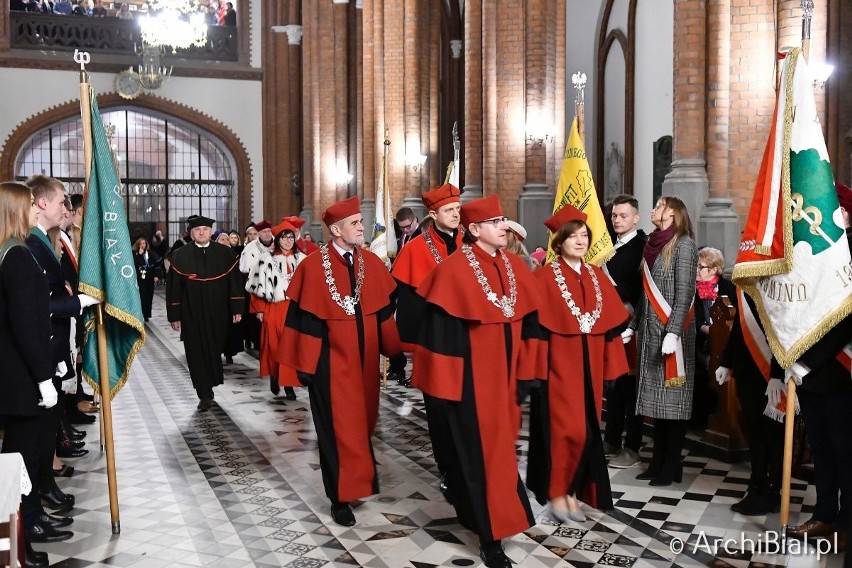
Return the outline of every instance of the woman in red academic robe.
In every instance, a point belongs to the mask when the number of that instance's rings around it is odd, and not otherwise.
[[[290,302],[286,293],[291,279],[298,265],[306,256],[295,247],[295,236],[297,229],[285,219],[282,223],[273,228],[274,241],[271,257],[259,262],[256,270],[250,272],[247,288],[252,294],[252,310],[261,322],[260,377],[269,377],[273,392],[277,394],[279,388],[283,385],[287,400],[297,400],[293,387],[301,386],[297,378],[295,369],[279,359],[279,344]]]
[[[560,521],[585,521],[576,497],[597,509],[607,510],[613,507],[610,487],[600,430],[600,418],[604,379],[613,379],[627,372],[628,366],[618,327],[628,319],[628,314],[613,284],[602,270],[583,261],[592,238],[584,213],[568,205],[544,222],[554,234],[551,247],[558,256],[554,261],[534,273],[545,308],[539,311],[539,322],[547,339],[547,378],[540,389],[534,389],[531,401],[529,462],[527,484],[540,502],[550,501],[552,515]]]

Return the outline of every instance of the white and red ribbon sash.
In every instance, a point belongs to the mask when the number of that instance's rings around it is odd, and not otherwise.
[[[79,266],[78,261],[74,247],[69,238],[63,231],[59,232],[60,241],[64,251],[68,254],[76,272],[79,272]]]
[[[841,350],[837,354],[836,358],[845,369],[850,372],[850,378],[852,378],[852,342],[851,342]]]
[[[745,344],[753,360],[760,371],[767,384],[771,378],[771,351],[767,339],[762,331],[754,314],[747,302],[742,289],[738,287],[737,292],[739,309],[738,314]],[[783,422],[786,415],[787,398],[786,393],[782,393],[778,404],[773,406],[768,402],[763,414],[776,421]],[[796,408],[797,414],[799,406],[797,401]]]
[[[681,336],[678,336],[676,349],[673,353],[663,356],[665,367],[665,387],[681,387],[686,384],[686,368]],[[671,308],[652,278],[647,262],[643,261],[643,286],[652,308],[664,326],[668,324],[671,313]],[[684,329],[691,324],[694,314],[693,301],[690,305],[683,327]]]

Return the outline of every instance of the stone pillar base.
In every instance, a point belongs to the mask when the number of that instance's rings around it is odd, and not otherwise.
[[[527,230],[527,238],[524,244],[531,253],[537,246],[546,247],[548,243],[548,231],[543,224],[544,220],[551,216],[555,197],[546,184],[536,183],[528,183],[523,186],[523,191],[518,200],[518,222]]]
[[[408,196],[403,199],[402,207],[409,207],[414,213],[421,222],[428,213],[420,197]]]
[[[376,206],[375,199],[371,198],[365,198],[361,200],[361,211],[363,219],[364,233],[366,241],[369,242],[372,240],[375,226],[376,216]]]
[[[732,206],[732,200],[727,198],[710,198],[706,201],[703,211],[698,219],[697,230],[699,237],[699,245],[707,246],[719,249],[723,254],[725,262],[725,272],[729,274],[732,270],[739,247],[740,239],[739,219]]]
[[[460,199],[461,203],[464,204],[473,200],[478,199],[483,197],[483,190],[481,185],[471,184],[473,185],[465,185]]]
[[[709,191],[709,182],[706,170],[706,162],[702,159],[692,159],[675,160],[672,164],[672,170],[666,177],[662,185],[662,196],[674,196],[680,198],[687,207],[691,219],[695,225],[700,216]],[[701,246],[702,242],[702,235],[697,235],[697,243]]]

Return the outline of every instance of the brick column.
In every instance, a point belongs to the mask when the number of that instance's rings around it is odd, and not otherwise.
[[[525,177],[522,194],[517,200],[517,220],[528,230],[527,244],[533,247],[546,244],[547,232],[542,223],[551,213],[564,142],[565,106],[565,34],[564,3],[553,0],[532,0],[526,3],[524,56],[525,60],[525,125],[538,121],[551,126],[556,139],[541,145],[525,139]]]
[[[706,39],[707,13],[706,0],[676,0],[674,8],[674,111],[673,157],[672,170],[663,182],[662,194],[677,196],[684,201],[693,220],[697,220],[708,194],[708,182],[705,157],[706,54]]]
[[[318,217],[329,205],[356,193],[358,171],[352,155],[352,127],[349,114],[356,112],[351,90],[357,88],[350,73],[353,61],[348,58],[352,55],[349,3],[337,4],[323,0],[303,0],[304,52],[304,153],[305,171],[312,173],[304,179],[314,214]],[[354,176],[349,183],[338,183],[338,169],[347,171]],[[324,228],[317,217],[312,221],[311,228],[318,235]]]
[[[263,211],[252,211],[252,219],[267,218],[271,221],[276,221],[282,217],[299,212],[304,200],[306,204],[310,200],[304,193],[302,162],[302,91],[301,0],[288,0],[283,2],[267,0],[262,4],[263,38],[262,65],[265,70],[262,83],[263,125],[263,170],[265,187],[263,193]]]
[[[731,0],[707,0],[707,51],[708,55],[707,70],[707,115],[706,136],[708,188],[709,196],[696,220],[701,244],[718,248],[724,255],[726,267],[730,268],[734,263],[739,242],[739,223],[730,198],[730,153],[737,150],[730,147],[731,67],[732,63],[731,50]],[[732,442],[726,438],[725,443]]]
[[[464,187],[463,201],[482,196],[483,172],[483,85],[483,46],[482,42],[483,2],[469,1],[464,3],[464,75],[465,79],[464,92],[464,120],[462,126],[464,134],[462,152],[464,156],[464,177],[460,180]]]

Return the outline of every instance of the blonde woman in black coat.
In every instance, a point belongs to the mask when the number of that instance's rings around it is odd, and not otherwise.
[[[0,358],[5,369],[0,375],[0,418],[5,425],[2,453],[21,453],[34,489],[38,484],[39,440],[45,409],[57,405],[58,395],[52,380],[54,373],[52,359],[43,355],[50,343],[51,331],[48,283],[43,272],[24,242],[31,227],[36,225],[38,214],[29,187],[18,183],[0,183]],[[36,533],[48,533],[58,541],[72,536],[71,532],[56,530],[55,525],[64,522],[61,517],[47,515],[41,505],[38,491],[34,490],[22,497],[23,524],[29,537]],[[28,539],[26,550],[26,563],[30,566],[47,566],[47,554],[31,550]]]

